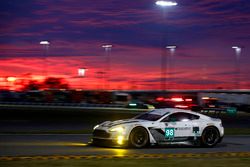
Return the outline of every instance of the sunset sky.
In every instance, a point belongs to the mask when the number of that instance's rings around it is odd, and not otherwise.
[[[177,6],[163,8],[156,5],[154,0],[42,0],[1,0],[0,6],[0,89],[6,87],[21,87],[25,80],[37,80],[41,81],[46,77],[60,77],[65,79],[72,88],[95,89],[106,89],[108,84],[111,89],[161,90],[161,54],[167,55],[167,89],[215,89],[220,87],[227,89],[250,89],[250,0],[176,0]],[[171,44],[178,46],[172,57],[169,50],[165,49],[165,53],[162,53],[162,47]],[[47,54],[45,49],[39,42],[47,39],[50,43]],[[78,78],[78,68],[87,68],[86,75]],[[238,58],[232,46],[242,46],[242,51]],[[112,44],[113,48],[107,52],[100,46],[104,44]],[[110,55],[110,69],[107,74],[107,55]],[[6,81],[7,77],[16,77],[15,81]]]

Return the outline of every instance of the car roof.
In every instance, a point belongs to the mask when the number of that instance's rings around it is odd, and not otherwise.
[[[187,110],[175,108],[164,108],[160,109],[155,109],[149,112],[153,113],[151,114],[165,115],[167,113],[174,113],[183,112],[192,114],[201,115],[198,113],[190,111],[192,110]]]
[[[162,109],[156,109],[152,110],[152,113],[157,113],[159,115],[167,115],[165,114],[169,115],[167,113],[171,114],[174,113],[183,112],[196,115],[200,117],[200,119],[210,119],[210,117],[206,115],[204,115],[200,113],[194,112],[190,110],[181,109],[175,108],[164,108]]]

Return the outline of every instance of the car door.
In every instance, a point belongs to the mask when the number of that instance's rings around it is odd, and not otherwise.
[[[190,120],[190,115],[187,113],[181,112],[177,112],[179,113],[174,113],[170,115],[161,121],[162,122],[164,123],[165,127],[164,126],[165,134],[165,138],[173,138],[173,139],[177,138],[188,137],[192,136],[193,129],[192,120]]]

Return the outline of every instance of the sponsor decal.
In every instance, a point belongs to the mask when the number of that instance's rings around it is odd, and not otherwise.
[[[179,128],[175,128],[175,130],[182,130],[180,131],[185,130],[191,130],[191,127],[177,127]]]

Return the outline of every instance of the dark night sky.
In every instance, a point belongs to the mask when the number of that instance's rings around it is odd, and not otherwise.
[[[1,0],[0,5],[0,85],[5,84],[4,77],[13,76],[19,78],[14,85],[18,86],[18,81],[27,77],[40,80],[44,77],[44,67],[46,67],[48,76],[64,77],[73,87],[84,87],[90,89],[102,88],[106,78],[99,72],[104,72],[107,68],[105,52],[101,44],[110,43],[114,46],[110,52],[111,68],[109,73],[110,79],[109,83],[112,89],[160,89],[161,67],[161,46],[175,43],[178,47],[173,56],[166,49],[167,61],[167,88],[172,89],[214,89],[220,87],[231,89],[250,89],[250,54],[250,0],[176,0],[179,6],[163,8],[155,5],[155,0],[124,1],[120,0],[40,0]],[[46,58],[44,48],[38,43],[42,40],[50,40],[50,45]],[[232,47],[233,45],[244,46],[238,61]],[[77,78],[77,70],[81,67],[88,68],[85,78]]]

